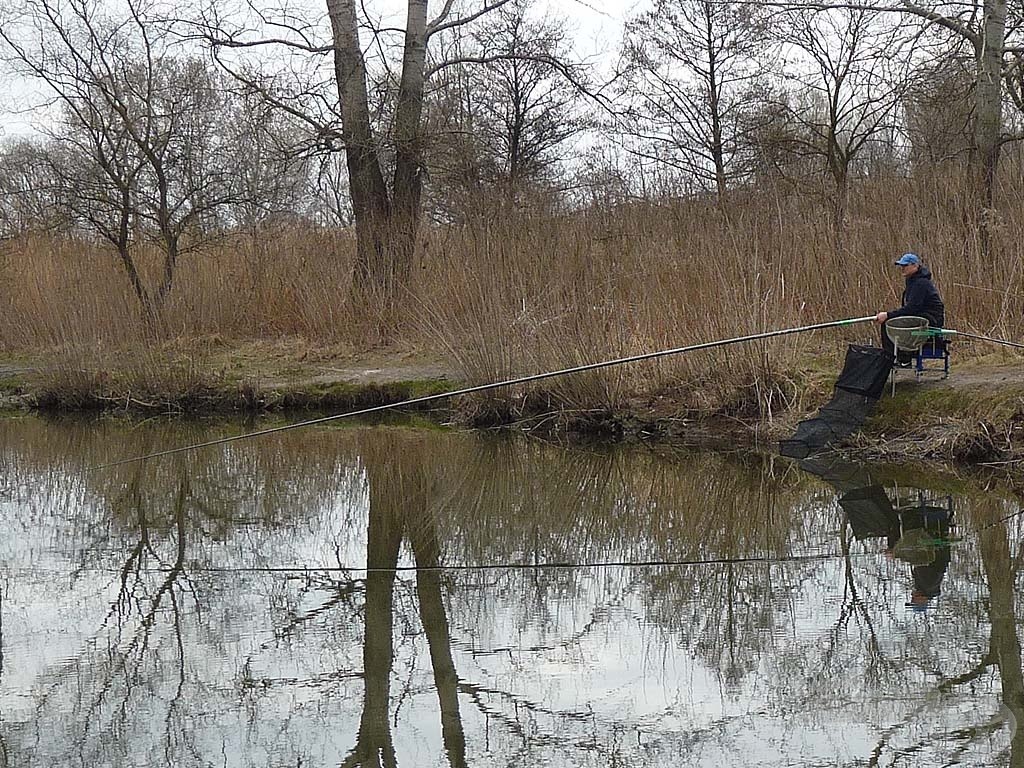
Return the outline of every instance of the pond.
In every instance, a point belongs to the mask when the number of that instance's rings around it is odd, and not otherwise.
[[[567,447],[506,435],[382,425],[296,431],[108,469],[94,468],[111,460],[241,432],[241,423],[0,420],[0,766],[645,766],[1024,765],[1024,702],[1016,582],[1022,540],[1021,505],[1011,488],[991,478],[939,476],[904,468],[796,463],[776,456],[643,446]]]

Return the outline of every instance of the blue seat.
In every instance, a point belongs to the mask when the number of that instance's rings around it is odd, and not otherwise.
[[[950,369],[949,340],[941,337],[932,337],[918,350],[915,356],[915,367],[916,375],[919,379],[926,370],[937,370],[937,368],[926,368],[925,361],[934,360],[941,360],[943,364],[943,379],[948,378]]]

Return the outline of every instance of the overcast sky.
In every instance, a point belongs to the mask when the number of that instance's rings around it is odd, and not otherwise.
[[[649,6],[650,0],[536,0],[539,8],[547,7],[551,15],[564,18],[575,43],[577,52],[581,57],[594,58],[607,57],[610,62],[618,47],[624,20]],[[32,133],[41,120],[45,120],[45,113],[32,108],[46,100],[46,90],[32,82],[15,76],[7,69],[0,69],[0,83],[3,95],[0,99],[0,138]],[[389,6],[400,12],[404,5],[403,0],[364,0],[371,11],[385,13]],[[430,9],[434,10],[441,5],[441,0],[430,0]]]

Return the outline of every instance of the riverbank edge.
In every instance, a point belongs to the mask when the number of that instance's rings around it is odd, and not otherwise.
[[[33,412],[49,414],[122,414],[128,416],[216,416],[278,414],[309,412],[336,413],[373,408],[441,394],[452,388],[451,382],[442,378],[415,379],[358,383],[340,381],[263,386],[256,382],[246,381],[213,380],[182,387],[140,391],[114,386],[95,386],[51,388],[30,376],[11,375],[0,379],[0,415]],[[435,410],[438,401],[404,406],[403,410],[422,412]]]
[[[452,401],[442,395],[463,385],[446,377],[381,381],[278,382],[266,386],[254,381],[197,380],[184,387],[141,393],[106,382],[84,382],[82,387],[51,388],[38,376],[10,374],[0,377],[0,416],[29,412],[52,414],[118,414],[135,417],[288,415],[298,419],[375,408],[423,398],[428,400],[403,406],[400,411],[419,413],[435,424],[455,424],[469,428],[512,429],[549,438],[595,442],[663,442],[708,447],[774,449],[778,441],[792,434],[798,421],[813,414],[832,389],[817,378],[805,382],[805,397],[768,415],[751,402],[710,413],[701,412],[671,394],[637,396],[613,407],[569,409],[542,391],[519,399],[478,397]],[[1024,464],[1024,381],[1004,376],[1004,381],[978,386],[934,381],[901,383],[894,398],[887,391],[863,429],[836,447],[844,453],[865,460],[930,460],[968,464]]]

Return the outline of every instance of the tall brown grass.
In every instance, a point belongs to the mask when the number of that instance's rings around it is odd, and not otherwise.
[[[1004,188],[994,226],[997,262],[983,260],[963,178],[952,174],[864,182],[852,188],[847,226],[836,234],[828,207],[809,195],[740,191],[724,206],[695,199],[607,202],[579,212],[481,215],[462,225],[425,225],[415,277],[396,334],[404,343],[447,358],[456,376],[474,383],[674,346],[872,313],[898,305],[902,283],[891,259],[907,249],[923,253],[947,302],[947,326],[1013,338],[1024,336],[1023,198],[1016,189]],[[300,336],[312,343],[360,346],[373,319],[351,311],[345,303],[355,245],[350,232],[283,229],[235,237],[185,255],[166,311],[167,335],[178,352],[213,336],[226,343]],[[118,354],[159,356],[162,347],[143,333],[138,305],[113,255],[100,245],[80,239],[28,236],[8,246],[0,267],[0,348],[8,352],[50,352],[60,359]],[[564,410],[615,410],[631,398],[665,394],[696,407],[758,411],[762,417],[800,397],[796,371],[808,363],[833,365],[845,340],[874,341],[878,329],[867,324],[844,331],[799,335],[555,380],[533,389]],[[524,408],[527,391],[502,394],[506,416]],[[155,281],[158,258],[142,253],[142,269]]]

